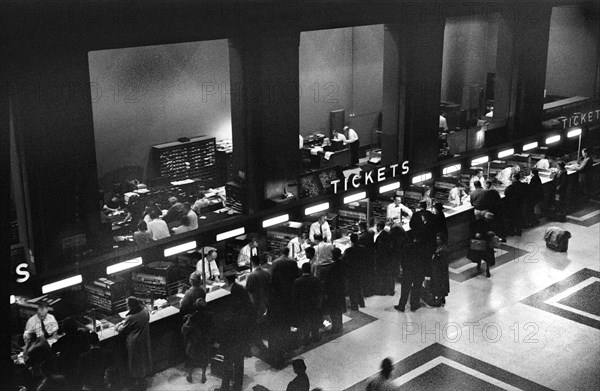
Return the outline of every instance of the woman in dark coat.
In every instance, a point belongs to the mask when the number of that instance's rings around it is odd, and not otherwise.
[[[436,242],[437,246],[432,258],[432,268],[431,291],[435,298],[436,306],[445,305],[445,298],[448,294],[450,289],[449,285],[448,256],[448,250],[446,244],[446,239],[442,233],[438,233],[436,236]]]
[[[325,298],[324,302],[326,311],[329,313],[332,323],[332,331],[335,333],[341,332],[343,327],[342,318],[342,314],[346,311],[345,288],[345,284],[344,267],[341,261],[342,254],[340,248],[334,248],[332,252],[332,258],[333,264],[330,266],[324,279],[324,288]]]
[[[138,383],[144,378],[152,373],[152,365],[149,326],[150,315],[147,308],[135,297],[129,297],[127,300],[128,313],[125,320],[117,326],[117,331],[125,337],[128,359],[129,376]]]
[[[192,375],[194,367],[200,367],[202,371],[201,383],[205,383],[207,379],[206,376],[206,370],[209,362],[210,356],[211,331],[213,326],[213,313],[207,310],[205,298],[201,297],[195,301],[194,307],[196,311],[190,315],[181,330],[184,340],[185,353],[187,358],[185,366],[188,371],[186,379],[189,383],[192,383]]]
[[[472,222],[470,228],[472,239],[478,239],[486,242],[485,250],[474,250],[470,247],[467,258],[477,264],[477,269],[481,270],[481,261],[486,262],[486,277],[490,278],[490,267],[495,266],[495,256],[494,249],[491,242],[495,234],[492,230],[492,224],[494,216],[491,212],[487,212],[482,216],[478,216]]]

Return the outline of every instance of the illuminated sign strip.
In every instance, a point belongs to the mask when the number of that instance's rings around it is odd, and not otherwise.
[[[365,198],[366,198],[366,192],[363,191],[356,194],[351,195],[346,197],[344,197],[344,204],[347,204],[361,200]]]
[[[432,174],[429,172],[419,175],[418,175],[412,178],[412,184],[414,184],[422,182],[428,180],[432,178]]]
[[[42,286],[42,293],[45,294],[62,289],[68,287],[82,283],[82,275],[77,275],[72,277],[61,280]]]
[[[557,142],[561,140],[561,136],[560,135],[557,135],[553,136],[546,138],[545,143],[548,144],[552,144]]]
[[[379,189],[379,193],[381,194],[401,188],[400,187],[400,182],[394,182],[389,184],[381,186]]]
[[[284,214],[286,215],[283,215],[268,219],[263,221],[262,223],[262,227],[265,228],[282,223],[289,221],[289,214]]]
[[[485,156],[477,158],[473,160],[472,159],[471,165],[474,166],[486,163],[489,161],[489,157],[488,156]]]
[[[196,241],[191,241],[193,242],[189,242],[178,245],[164,250],[164,256],[167,257],[184,252],[192,250],[197,248],[197,244]]]
[[[329,202],[324,202],[326,203],[319,204],[305,209],[305,215],[309,215],[324,211],[329,209],[330,205]]]
[[[525,144],[522,149],[525,151],[539,147],[538,146],[538,142],[533,142],[531,143]]]
[[[143,262],[141,257],[138,257],[133,259],[118,263],[107,267],[106,272],[108,274],[112,274],[126,270],[132,268],[142,265]]]
[[[570,138],[575,137],[581,135],[583,129],[579,128],[577,129],[572,130],[567,133],[567,137]]]
[[[461,164],[457,164],[453,165],[443,168],[442,172],[444,176],[445,175],[450,174],[461,170],[462,167]]]
[[[512,147],[511,149],[505,150],[498,153],[498,158],[502,158],[513,155],[514,154],[514,150]]]
[[[245,229],[246,228],[243,227],[228,231],[227,231],[217,235],[216,238],[217,241],[221,241],[230,238],[245,234]]]

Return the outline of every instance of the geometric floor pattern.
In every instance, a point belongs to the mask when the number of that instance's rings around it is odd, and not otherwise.
[[[466,391],[495,390],[537,390],[544,391],[550,389],[518,376],[492,365],[452,349],[439,343],[435,343],[395,364],[391,379],[395,388],[399,390],[462,390]],[[349,391],[365,391],[370,378],[368,378],[345,390]]]
[[[523,303],[568,319],[600,330],[600,272],[585,268],[562,280],[522,300]]]

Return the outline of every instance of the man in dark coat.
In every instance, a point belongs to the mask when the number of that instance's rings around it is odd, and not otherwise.
[[[536,207],[540,207],[537,205],[544,200],[544,193],[542,184],[539,176],[538,169],[534,168],[531,170],[532,176],[527,187],[527,196],[525,202],[525,225],[529,227],[537,225],[539,221],[538,221],[536,213]]]
[[[406,304],[410,295],[410,307],[413,312],[420,308],[420,304],[421,286],[423,282],[423,262],[421,261],[423,249],[419,242],[415,242],[408,244],[405,248],[406,255],[402,259],[402,265],[401,294],[399,302],[394,308],[400,312],[404,312]]]
[[[318,341],[319,337],[319,329],[322,323],[322,315],[321,311],[322,299],[322,291],[321,282],[315,277],[311,275],[311,265],[307,262],[302,265],[302,276],[295,280],[293,286],[293,298],[297,312],[298,324],[301,334],[301,340],[303,344],[307,344],[309,340]]]
[[[504,221],[504,210],[501,197],[498,191],[492,187],[493,185],[492,180],[486,180],[486,189],[483,198],[483,209],[492,213],[494,217],[492,224],[494,231],[501,239],[501,241],[506,242],[506,238],[507,236]]]
[[[343,326],[343,314],[346,310],[345,291],[345,287],[344,266],[341,261],[342,254],[340,248],[334,248],[332,252],[332,257],[333,263],[324,277],[323,284],[324,288],[326,312],[330,315],[332,323],[332,333],[338,333],[342,332]]]
[[[559,171],[557,173],[554,179],[555,191],[555,212],[556,214],[555,219],[558,221],[566,221],[567,205],[568,176],[567,174],[566,165],[563,161],[559,161],[558,164]]]
[[[363,262],[363,268],[364,272],[362,280],[363,282],[363,294],[365,297],[372,296],[376,290],[376,285],[374,255],[374,232],[367,227],[367,223],[360,221],[359,225],[358,244],[362,246],[365,250],[365,256]]]
[[[379,285],[377,294],[394,296],[394,287],[393,280],[390,279],[389,275],[393,262],[391,251],[392,251],[392,245],[389,234],[385,229],[385,223],[382,221],[378,221],[376,227],[377,231],[375,235],[375,264]]]
[[[365,304],[362,292],[362,277],[364,274],[364,258],[366,257],[365,248],[359,244],[359,237],[355,232],[350,235],[351,246],[345,250],[342,259],[345,268],[348,281],[348,288],[350,300],[350,308],[357,311],[359,307],[364,308]]]
[[[254,309],[254,318],[256,322],[253,336],[251,336],[254,344],[260,349],[265,348],[262,341],[263,337],[263,330],[262,328],[265,322],[269,302],[271,277],[268,271],[262,267],[260,257],[258,256],[252,256],[251,261],[253,265],[253,271],[248,275],[246,283],[246,289],[252,302]]]
[[[421,270],[428,279],[431,275],[431,259],[436,247],[435,242],[436,227],[433,213],[432,213],[426,209],[427,206],[425,202],[419,202],[419,209],[413,215],[409,223],[414,238],[417,243],[419,260],[421,264]]]
[[[520,173],[515,173],[512,177],[512,183],[505,189],[505,199],[504,199],[507,216],[507,225],[508,235],[515,235],[520,236],[522,235],[523,221],[523,207],[527,194],[527,185],[521,182],[520,181]]]
[[[52,346],[52,350],[57,357],[58,369],[60,373],[64,375],[67,382],[73,386],[76,382],[76,375],[77,363],[81,354],[89,350],[86,332],[78,329],[77,322],[72,318],[66,318],[63,323],[63,327],[64,335],[57,340]]]
[[[79,379],[79,383],[85,390],[98,391],[104,390],[104,376],[107,369],[113,364],[114,360],[113,352],[100,348],[98,335],[93,332],[88,334],[88,341],[90,348],[88,351],[80,355],[77,366],[77,378]]]
[[[282,366],[285,358],[286,345],[290,337],[290,328],[293,322],[294,307],[293,302],[293,285],[295,280],[301,275],[296,262],[288,257],[290,249],[286,247],[281,250],[281,257],[273,262],[271,270],[271,289],[269,313],[269,319],[271,326],[271,332],[269,348],[273,353],[275,357],[275,366],[279,367]]]

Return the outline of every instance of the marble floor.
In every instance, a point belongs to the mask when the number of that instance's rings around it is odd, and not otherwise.
[[[393,384],[401,390],[600,390],[600,224],[598,218],[598,203],[590,209],[573,213],[565,223],[547,223],[524,231],[523,237],[509,237],[505,247],[498,250],[498,259],[502,258],[493,269],[490,280],[462,259],[451,264],[451,291],[444,308],[422,308],[415,312],[397,312],[392,306],[398,303],[400,287],[396,287],[397,296],[375,296],[367,298],[362,314],[346,313],[344,334],[311,349],[304,349],[299,355],[306,363],[311,389],[318,387],[325,391],[342,390],[365,390],[368,378],[377,373],[382,358],[390,357],[394,363]],[[271,391],[284,390],[294,375],[291,366],[277,371],[261,360],[254,357],[245,360],[244,391],[260,384]],[[193,385],[186,382],[182,365],[159,373],[150,380],[150,391],[213,390],[220,386],[220,380],[209,374],[207,383],[200,384],[200,373],[195,373]],[[558,253],[546,248],[543,236],[548,226],[559,226],[571,232],[572,236],[567,253]]]

